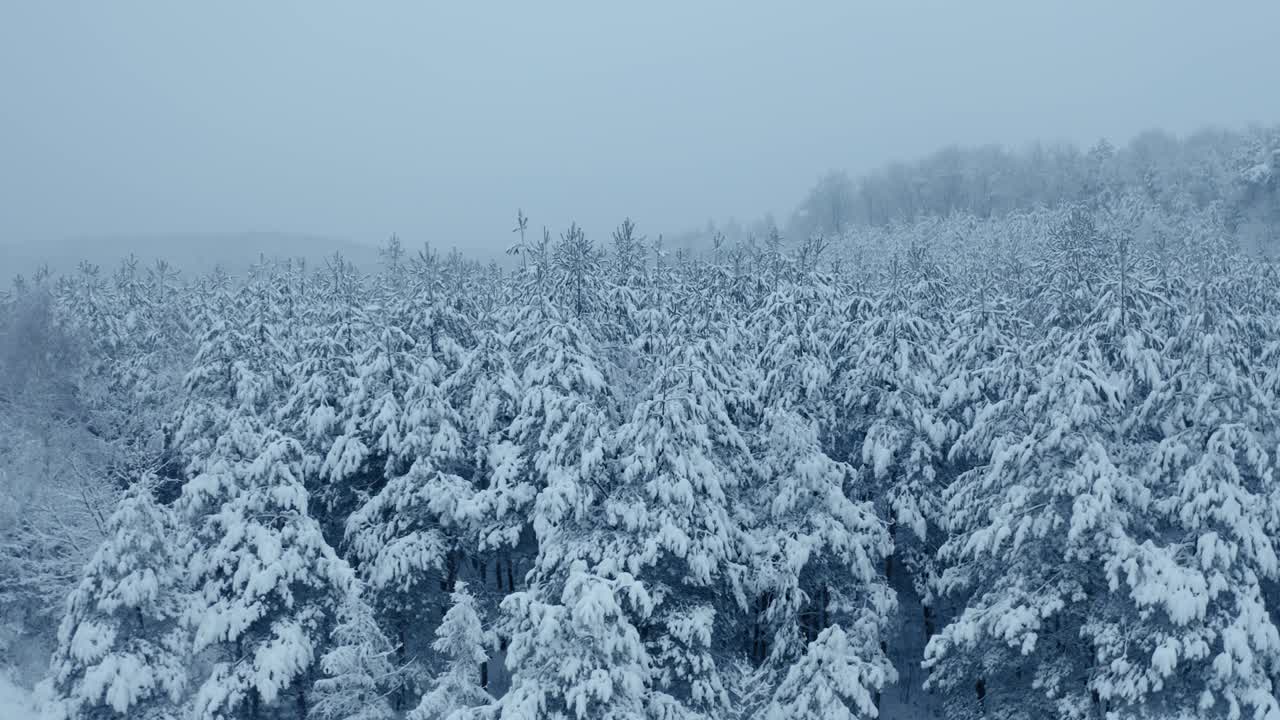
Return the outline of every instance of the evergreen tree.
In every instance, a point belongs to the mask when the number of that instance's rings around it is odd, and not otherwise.
[[[179,504],[192,530],[187,573],[197,592],[184,617],[193,634],[194,649],[212,662],[208,676],[199,683],[192,710],[196,719],[241,715],[255,720],[287,700],[301,717],[307,715],[309,677],[326,642],[326,630],[353,584],[352,572],[324,540],[318,523],[308,515],[308,497],[300,474],[303,456],[299,445],[246,421],[235,421],[219,442],[207,470],[187,483]]]
[[[930,687],[981,687],[976,703],[998,702],[1003,697],[1019,697],[1017,713],[1037,713],[1031,689],[1038,690],[1050,704],[1043,710],[1069,717],[1086,717],[1091,710],[1090,684],[1095,648],[1079,643],[1083,628],[1107,602],[1124,602],[1109,596],[1105,566],[1117,543],[1150,531],[1149,492],[1129,470],[1131,459],[1115,441],[1115,419],[1126,402],[1126,394],[1100,356],[1098,346],[1086,338],[1053,334],[1038,351],[1050,357],[1037,371],[1040,381],[1004,389],[1003,396],[976,417],[973,425],[961,438],[957,449],[987,460],[960,474],[947,491],[947,511],[951,534],[940,551],[945,567],[939,584],[946,593],[967,592],[965,609],[930,640],[926,655]],[[1061,355],[1046,351],[1062,347]]]
[[[446,595],[451,592],[479,517],[475,488],[470,481],[458,417],[430,376],[419,376],[410,385],[404,401],[405,415],[395,420],[403,429],[396,449],[402,462],[414,458],[406,472],[392,476],[380,490],[347,519],[346,539],[350,552],[371,593],[373,604],[380,610],[403,653],[419,643],[425,617],[432,608],[444,608]]]
[[[746,607],[744,568],[739,556],[741,533],[734,516],[741,479],[755,471],[748,444],[732,418],[734,379],[730,366],[716,363],[713,340],[696,342],[664,363],[629,422],[617,431],[615,450],[619,473],[604,504],[604,522],[591,528],[578,557],[590,557],[605,574],[626,572],[641,580],[654,596],[656,609],[645,627],[651,633],[646,642],[660,688],[684,706],[682,712],[715,714],[727,706],[727,694],[711,651],[710,629],[716,614]]]
[[[373,610],[354,588],[338,608],[329,648],[320,659],[319,668],[324,676],[314,682],[312,716],[321,720],[391,720],[396,717],[387,698],[396,689],[400,679],[400,671],[393,663],[394,648],[384,635],[376,620]]]
[[[885,562],[885,573],[892,581],[895,565],[906,565],[915,591],[921,594],[929,575],[930,549],[925,544],[931,524],[936,527],[941,515],[940,501],[946,481],[940,474],[955,427],[939,411],[940,327],[948,321],[938,301],[946,289],[939,272],[925,249],[913,246],[907,260],[892,260],[883,291],[840,330],[835,340],[833,382],[837,395],[834,431],[826,436],[830,454],[861,469],[860,500],[872,500],[889,527],[894,549]],[[898,528],[906,528],[910,533],[897,533]]]
[[[650,710],[660,702],[651,695],[651,663],[632,617],[645,617],[652,609],[653,601],[642,585],[625,572],[612,579],[588,571],[580,560],[572,566],[557,598],[553,588],[541,585],[509,596],[502,604],[512,642],[507,650],[507,662],[513,673],[511,689],[495,702],[494,713],[507,720],[558,720],[594,718],[605,720],[639,720],[651,717]]]
[[[446,668],[435,679],[430,690],[425,694],[417,708],[409,714],[409,720],[427,720],[463,716],[469,712],[489,706],[494,700],[479,684],[479,667],[488,661],[487,640],[473,597],[468,591],[465,583],[458,582],[451,596],[451,606],[438,627],[433,648],[446,659]]]
[[[562,320],[554,308],[546,306],[526,314],[519,322],[526,325],[524,338],[517,337],[517,369],[521,374],[522,394],[519,411],[511,427],[512,438],[527,465],[518,475],[523,485],[508,489],[511,498],[531,498],[534,504],[525,514],[539,542],[539,553],[553,566],[564,545],[555,536],[584,516],[599,496],[599,484],[604,467],[607,435],[613,425],[617,405],[591,337],[574,324]]]
[[[476,530],[480,547],[492,549],[517,545],[527,521],[522,511],[533,500],[528,484],[519,476],[525,465],[520,446],[514,440],[512,427],[519,412],[522,393],[521,381],[513,366],[505,334],[496,324],[501,321],[491,316],[477,334],[477,346],[468,352],[459,370],[448,378],[443,388],[452,406],[458,410],[463,438],[481,509]]]
[[[874,645],[851,640],[839,626],[824,629],[809,646],[802,658],[788,669],[787,674],[763,714],[766,720],[796,719],[801,720],[875,718],[879,716],[875,690],[894,680],[894,672],[887,663],[866,660],[875,655]]]
[[[51,666],[49,717],[70,720],[122,717],[158,720],[176,715],[187,687],[190,652],[177,624],[185,598],[180,558],[174,551],[177,528],[167,508],[157,505],[150,496],[150,482],[141,482],[122,501],[107,523],[107,538],[87,565],[80,583],[68,600]]]

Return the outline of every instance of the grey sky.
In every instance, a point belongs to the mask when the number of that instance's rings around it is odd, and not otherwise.
[[[394,231],[412,243],[493,247],[508,242],[516,207],[557,230],[575,218],[598,240],[626,214],[651,233],[726,218],[788,212],[820,172],[833,166],[857,170],[917,156],[949,143],[1021,143],[1035,138],[1089,141],[1103,135],[1119,140],[1155,125],[1181,134],[1207,124],[1233,126],[1280,121],[1279,52],[1280,2],[1079,2],[577,2],[77,2],[0,0],[0,242],[103,233],[287,231],[379,240]]]

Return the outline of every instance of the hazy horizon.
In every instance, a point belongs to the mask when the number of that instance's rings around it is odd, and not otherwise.
[[[858,173],[956,144],[1123,141],[1151,127],[1182,135],[1207,126],[1236,128],[1280,120],[1280,99],[1259,81],[1280,66],[1267,36],[1280,20],[1280,4],[1247,1],[1212,7],[1191,3],[1079,3],[1053,8],[1004,1],[962,6],[914,3],[883,7],[825,2],[798,9],[759,3],[652,4],[623,9],[583,3],[508,7],[351,6],[334,3],[224,4],[196,9],[125,2],[109,4],[9,4],[0,11],[0,81],[9,96],[0,123],[1,244],[43,243],[67,238],[262,233],[317,236],[374,245],[395,232],[408,243],[492,253],[509,242],[516,208],[557,232],[576,220],[598,241],[626,215],[649,233],[680,231],[713,220],[789,213],[820,173],[836,167]]]

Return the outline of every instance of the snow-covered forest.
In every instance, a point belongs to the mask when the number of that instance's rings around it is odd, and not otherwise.
[[[334,257],[321,264],[262,262],[243,277],[131,264],[15,279],[0,306],[0,661],[52,719],[461,720],[968,718],[1280,718],[1280,265],[1280,130],[1150,136],[1121,147],[954,150],[861,178],[829,174],[783,226],[714,228],[678,248],[625,220],[608,239],[516,218],[508,266],[388,241],[373,275]]]

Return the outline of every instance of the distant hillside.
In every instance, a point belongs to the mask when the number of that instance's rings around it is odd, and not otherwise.
[[[56,273],[74,270],[81,261],[87,261],[109,270],[131,254],[147,265],[157,259],[164,259],[185,273],[202,273],[220,265],[229,272],[239,273],[262,256],[271,259],[301,258],[317,263],[337,252],[358,266],[370,269],[377,261],[377,248],[342,239],[281,233],[193,234],[85,237],[42,243],[0,243],[0,284],[7,284],[16,274],[29,274],[45,263]]]

